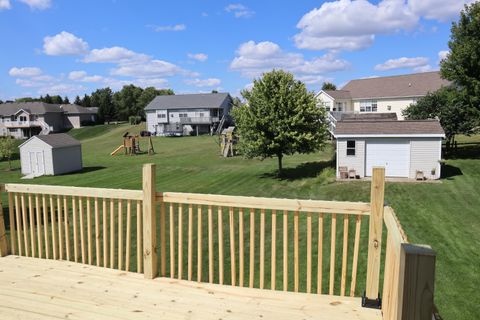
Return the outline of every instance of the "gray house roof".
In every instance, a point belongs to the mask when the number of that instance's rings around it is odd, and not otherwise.
[[[351,95],[349,91],[343,90],[323,90],[326,94],[335,99],[351,99]]]
[[[43,114],[53,112],[64,112],[60,108],[58,104],[49,104],[42,102],[22,102],[20,103],[8,103],[0,104],[0,115],[5,116],[10,116],[15,114],[18,110],[22,109],[32,114]]]
[[[59,148],[82,145],[81,144],[80,142],[69,135],[64,133],[57,133],[59,134],[39,135],[34,136],[23,143],[18,147],[21,147],[27,144],[30,140],[35,139],[39,139],[49,145],[53,148]]]
[[[98,110],[98,108],[87,108],[74,104],[61,104],[63,105],[58,106],[68,114],[96,114]],[[92,110],[92,109],[96,109],[97,110]]]
[[[387,136],[392,135],[415,136],[415,135],[434,136],[444,136],[444,131],[438,120],[407,120],[403,121],[381,120],[375,121],[339,121],[336,126],[334,134],[335,137],[340,136],[344,136],[352,137],[366,135],[383,135]]]
[[[145,110],[172,109],[184,109],[207,108],[221,108],[224,103],[226,99],[232,99],[228,93],[209,93],[207,94],[190,94],[168,95],[163,95],[155,97],[145,108]]]
[[[382,98],[387,97],[413,97],[424,96],[430,92],[433,92],[444,86],[448,86],[450,82],[441,78],[440,73],[436,71],[434,72],[429,72],[403,75],[382,77],[363,79],[352,80],[345,85],[342,89],[342,91],[349,91],[350,95],[352,99]]]

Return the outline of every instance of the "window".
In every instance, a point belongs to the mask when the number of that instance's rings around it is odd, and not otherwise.
[[[347,147],[346,152],[347,156],[355,156],[355,144],[356,144],[354,140],[347,140]]]
[[[389,104],[387,107],[388,112],[389,111],[391,110],[391,106]]]
[[[182,118],[186,118],[188,116],[187,113],[179,113],[179,117]]]
[[[344,111],[344,108],[345,102],[336,102],[336,110],[334,108],[334,111],[339,111],[340,112]]]
[[[20,116],[19,119],[20,122],[26,122],[27,121],[27,117],[25,116]]]
[[[377,101],[375,100],[362,100],[364,101],[360,101],[360,112],[377,112]]]
[[[158,114],[157,113],[157,118],[166,118],[166,114],[162,113]]]
[[[330,111],[332,107],[331,102],[329,101],[322,101],[321,104],[321,106],[325,108],[326,111]]]
[[[170,114],[170,117],[173,118],[174,116],[174,114]]]
[[[204,113],[202,112],[200,113],[199,114],[200,117],[204,117]]]

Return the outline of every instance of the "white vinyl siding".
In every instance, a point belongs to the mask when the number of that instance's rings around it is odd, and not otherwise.
[[[339,177],[338,167],[347,167],[349,171],[352,169],[356,171],[356,174],[362,177],[365,175],[364,171],[365,167],[364,163],[365,155],[365,141],[355,139],[355,155],[347,155],[347,140],[353,140],[351,139],[338,139],[337,142],[337,176]]]
[[[437,138],[423,139],[419,138],[411,141],[411,154],[410,177],[415,177],[416,170],[423,171],[424,176],[430,179],[436,179],[440,178],[440,173],[441,148],[442,138]],[[435,175],[431,176],[432,169],[435,169]]]

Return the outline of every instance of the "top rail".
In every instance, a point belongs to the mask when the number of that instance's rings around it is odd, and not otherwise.
[[[220,206],[259,209],[296,211],[322,213],[332,213],[362,215],[370,215],[371,207],[369,203],[357,202],[350,202],[311,200],[288,199],[236,196],[188,193],[163,192],[156,192],[157,201],[175,203]]]
[[[46,185],[24,184],[5,184],[3,188],[0,188],[8,192],[12,192],[32,194],[43,194],[50,195],[50,194],[66,196],[76,196],[98,198],[106,198],[132,200],[143,200],[143,192],[140,190],[116,189],[82,187],[58,186]]]

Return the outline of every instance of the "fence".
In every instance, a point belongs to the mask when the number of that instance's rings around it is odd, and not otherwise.
[[[410,245],[392,209],[384,206],[384,169],[375,167],[372,180],[370,203],[284,199],[164,192],[155,192],[155,165],[146,164],[143,169],[143,190],[131,190],[9,184],[0,187],[8,196],[8,216],[10,235],[7,243],[3,216],[0,216],[0,257],[8,253],[39,258],[67,260],[116,269],[144,273],[146,278],[165,277],[238,286],[311,293],[355,296],[364,291],[364,306],[380,306],[379,292],[382,288],[384,319],[426,319],[426,314],[432,315],[435,254],[429,247]],[[383,224],[387,233],[385,261],[381,257]],[[382,263],[384,267],[383,284],[379,283]]]

